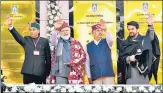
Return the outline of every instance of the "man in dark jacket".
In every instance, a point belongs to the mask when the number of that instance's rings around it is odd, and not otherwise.
[[[149,80],[151,80],[152,76],[153,73],[154,77],[154,78],[156,82],[157,85],[158,83],[157,77],[158,78],[157,74],[159,66],[160,58],[161,53],[160,52],[159,44],[159,40],[156,34],[154,34],[154,40],[152,42],[152,48],[153,56],[154,56],[151,69],[149,75],[148,73],[149,77]]]
[[[12,22],[12,18],[11,20],[10,16],[6,16],[6,22],[8,26],[9,30],[9,31],[17,42],[24,48],[25,53],[25,57],[21,72],[22,75],[23,73],[23,80],[24,84],[33,83],[33,82],[37,84],[42,84],[43,82],[45,83],[46,76],[48,76],[50,72],[51,64],[51,59],[50,48],[48,40],[39,36],[40,30],[39,31],[40,27],[39,24],[35,23],[30,23],[29,32],[30,30],[30,36],[26,36],[23,38],[16,30],[13,26]]]
[[[87,52],[87,60],[85,65],[86,67],[86,71],[89,81],[90,85],[91,83],[96,84],[114,84],[114,78],[115,76],[113,68],[112,63],[111,51],[113,43],[114,42],[113,37],[110,31],[107,30],[107,27],[104,20],[102,18],[99,23],[92,26],[92,32],[94,39],[94,40],[87,44],[86,48]],[[106,38],[102,38],[102,36],[105,32],[106,36]]]
[[[141,36],[138,32],[139,26],[138,22],[134,21],[129,22],[127,23],[127,27],[129,31],[129,35],[127,39],[123,42],[119,52],[119,56],[118,61],[124,65],[120,65],[123,66],[125,73],[126,83],[129,84],[148,84],[149,82],[148,74],[151,68],[152,62],[152,55],[153,57],[152,50],[152,46],[151,42],[153,41],[154,37],[153,19],[153,15],[148,15],[147,22],[149,28],[145,36]]]

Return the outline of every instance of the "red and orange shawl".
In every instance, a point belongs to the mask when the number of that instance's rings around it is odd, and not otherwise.
[[[86,54],[80,42],[72,38],[70,39],[71,47],[71,58],[69,64],[70,62],[70,69],[68,77],[69,84],[83,84],[82,75],[83,77],[83,66],[81,66],[85,63],[86,59]],[[51,64],[51,68],[54,66],[52,65],[56,63],[54,63],[55,57],[55,50],[53,50],[52,55]],[[55,77],[51,75],[50,76],[50,82],[51,84],[55,83],[51,81],[55,81]]]

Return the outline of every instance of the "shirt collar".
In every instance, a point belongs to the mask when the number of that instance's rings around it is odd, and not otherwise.
[[[98,41],[97,42],[94,38],[94,42],[97,46],[101,40],[101,39]]]
[[[70,38],[67,40],[64,39],[60,37],[60,41],[61,40],[65,42],[70,42]]]

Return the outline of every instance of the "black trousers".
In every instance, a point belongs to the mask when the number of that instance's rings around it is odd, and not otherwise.
[[[27,74],[23,74],[23,83],[26,84],[32,83],[39,84],[46,84],[46,77],[42,76],[38,76]]]

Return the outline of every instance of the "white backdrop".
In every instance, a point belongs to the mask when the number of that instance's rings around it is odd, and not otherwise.
[[[47,7],[48,1],[40,1],[40,36],[42,37],[46,37],[46,32],[47,32],[46,28],[47,22]],[[61,14],[62,12],[61,18],[65,19],[68,23],[69,21],[69,1],[59,1],[57,2],[60,8]]]

